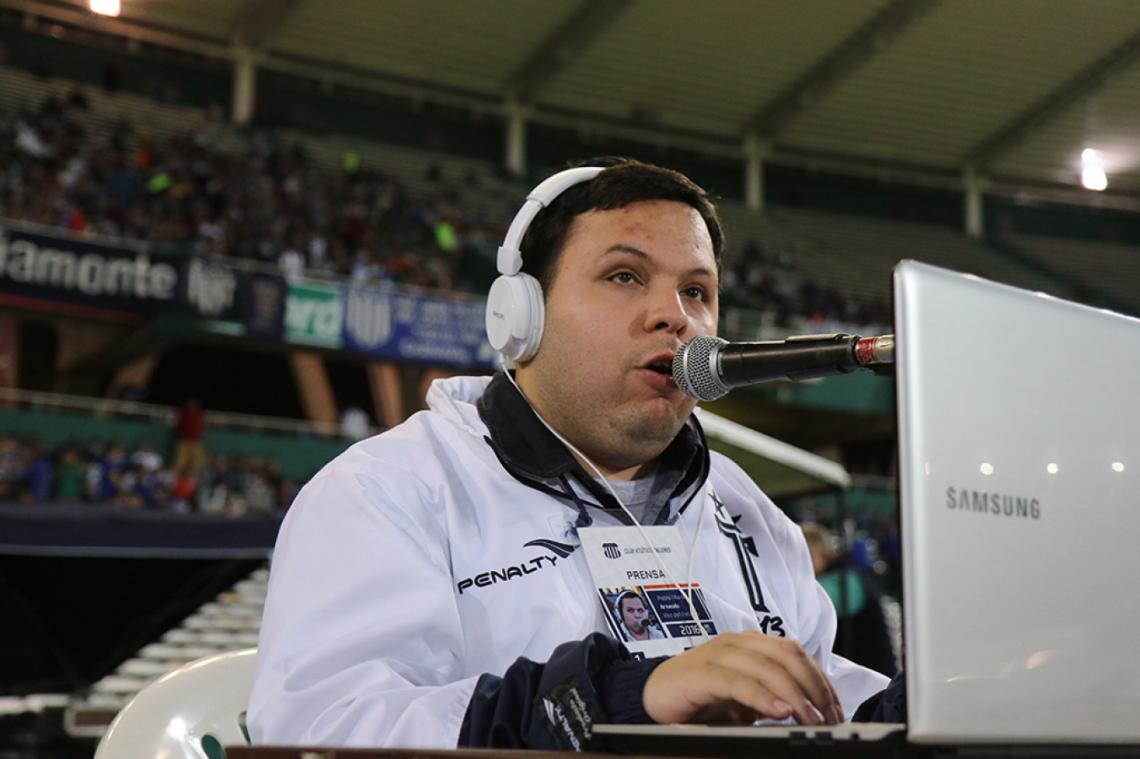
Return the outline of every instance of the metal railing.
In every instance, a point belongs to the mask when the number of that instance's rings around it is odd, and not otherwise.
[[[12,388],[0,388],[0,406],[25,408],[31,410],[76,412],[93,417],[110,417],[139,420],[170,426],[178,415],[178,408],[162,405],[114,399],[85,397]],[[341,438],[346,437],[338,423],[300,420],[238,413],[206,410],[207,427],[304,437]],[[378,431],[370,428],[370,433]]]

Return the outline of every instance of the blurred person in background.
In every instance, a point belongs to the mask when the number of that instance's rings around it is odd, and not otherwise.
[[[25,497],[39,504],[51,499],[53,469],[49,459],[38,440],[32,439],[27,443],[24,461],[24,477],[27,489]]]
[[[175,471],[197,472],[205,463],[205,453],[203,441],[205,418],[199,401],[195,398],[188,398],[180,409],[176,418],[174,432],[175,454],[172,466]]]
[[[349,405],[343,412],[340,423],[341,436],[353,441],[361,440],[368,436],[370,420],[366,411],[356,405]]]
[[[841,560],[837,537],[831,531],[819,524],[809,522],[801,525],[811,557],[813,570],[836,610],[837,618],[835,652],[851,660],[891,677],[898,673],[894,654],[881,603],[881,593],[873,578],[860,568]]]
[[[161,468],[163,464],[162,456],[156,452],[152,445],[144,442],[140,444],[131,455],[130,459],[131,463],[136,465],[146,472],[154,472]]]
[[[10,500],[17,497],[23,477],[23,455],[18,442],[14,436],[4,434],[0,439],[0,500]]]
[[[69,446],[62,450],[56,467],[53,497],[59,501],[73,501],[78,500],[82,497],[85,472],[80,455],[76,448]]]

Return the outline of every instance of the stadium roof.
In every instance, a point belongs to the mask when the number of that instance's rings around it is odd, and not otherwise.
[[[124,0],[118,19],[93,18],[82,0],[0,0],[0,5],[227,58],[252,49],[260,66],[504,113],[516,102],[532,119],[739,157],[751,136],[769,160],[957,182],[968,168],[1001,183],[1077,187],[1084,148],[1099,150],[1113,192],[1140,192],[1140,3],[1135,0],[795,0],[479,0],[243,0]]]

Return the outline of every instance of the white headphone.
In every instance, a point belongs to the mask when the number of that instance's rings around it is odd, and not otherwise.
[[[521,271],[522,264],[521,243],[529,226],[537,214],[569,187],[591,180],[603,171],[604,167],[578,167],[562,171],[546,179],[532,190],[510,225],[505,238],[497,253],[497,268],[501,275],[493,283],[488,294],[485,321],[487,336],[492,347],[501,354],[505,362],[527,361],[534,356],[542,339],[544,324],[544,301],[541,285],[536,278]]]

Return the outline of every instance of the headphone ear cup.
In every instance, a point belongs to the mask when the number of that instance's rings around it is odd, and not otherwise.
[[[504,275],[497,278],[492,285],[488,295],[485,322],[489,343],[505,359],[513,362],[526,361],[534,356],[541,341],[544,324],[544,305],[541,286],[533,276],[521,272],[513,275]]]

